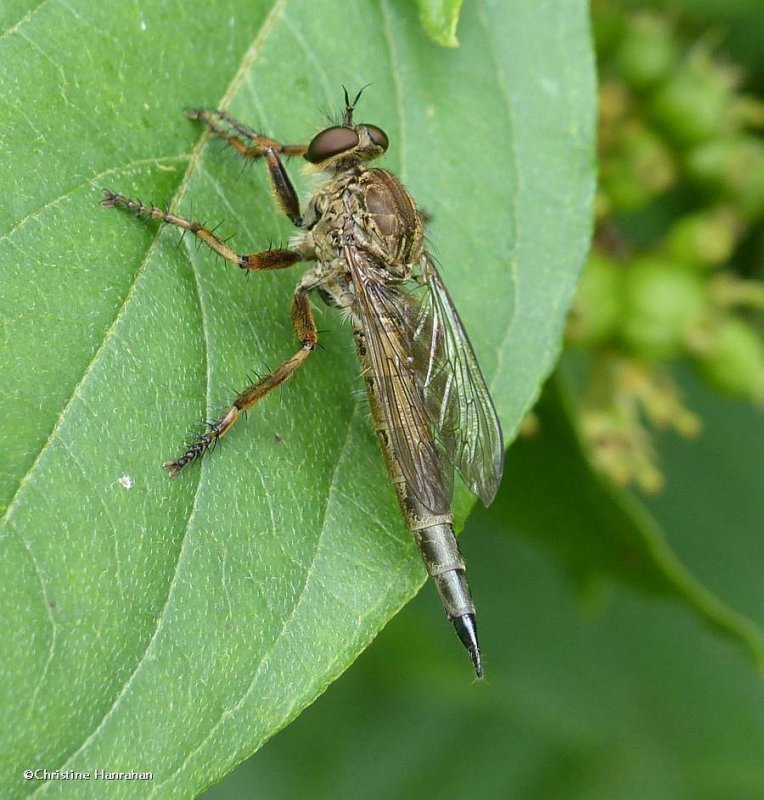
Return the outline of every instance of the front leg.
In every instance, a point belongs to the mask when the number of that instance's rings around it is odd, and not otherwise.
[[[259,253],[239,254],[200,222],[196,222],[175,214],[104,189],[104,197],[101,202],[102,207],[120,207],[132,212],[138,217],[145,217],[176,226],[190,232],[211,249],[229,262],[247,270],[274,270],[288,267],[300,261],[309,260],[315,257],[312,252],[299,246],[290,249],[274,248]]]
[[[191,109],[186,111],[186,115],[191,119],[202,121],[214,134],[224,140],[245,158],[256,159],[261,157],[265,158],[276,199],[281,209],[297,227],[303,226],[298,197],[290,178],[279,156],[301,156],[306,152],[307,146],[303,144],[285,145],[251,130],[226,113],[216,109]]]

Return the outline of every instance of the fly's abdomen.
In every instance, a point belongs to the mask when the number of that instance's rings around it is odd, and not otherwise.
[[[451,618],[468,613],[474,613],[474,607],[465,580],[460,580],[466,569],[450,521],[427,525],[426,522],[415,522],[410,517],[410,526],[429,575],[435,579],[447,616]],[[456,577],[450,573],[459,573]],[[427,527],[416,527],[422,524]]]
[[[447,617],[451,620],[460,639],[469,653],[478,677],[482,677],[483,671],[476,626],[475,608],[466,578],[466,566],[454,534],[450,515],[444,515],[443,521],[433,522],[418,505],[417,500],[410,501],[403,505],[408,524],[413,534],[428,573],[434,580]]]
[[[474,605],[466,578],[466,566],[453,530],[449,499],[450,493],[443,483],[443,468],[438,459],[436,464],[429,462],[433,474],[422,476],[420,483],[428,486],[431,499],[427,505],[417,495],[417,487],[410,485],[404,477],[400,465],[401,454],[397,453],[394,442],[402,437],[410,441],[422,442],[435,447],[429,429],[416,423],[415,417],[402,414],[400,419],[391,421],[383,408],[379,391],[379,381],[386,377],[373,374],[367,353],[364,330],[359,326],[354,326],[357,351],[362,364],[366,387],[376,431],[390,477],[395,487],[404,517],[417,545],[428,573],[434,580],[445,611],[470,656],[478,677],[482,677],[483,671],[476,626]],[[410,386],[396,388],[407,395],[420,390],[412,377]],[[392,435],[390,423],[398,426],[397,436]],[[399,384],[405,380],[403,372],[395,376]]]

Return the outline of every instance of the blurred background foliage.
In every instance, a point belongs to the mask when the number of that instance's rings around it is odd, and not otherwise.
[[[764,24],[760,0],[635,3],[594,0],[593,21],[600,73],[600,183],[595,241],[570,320],[563,365],[525,436],[509,453],[508,475],[494,509],[471,514],[463,543],[480,610],[488,676],[483,685],[470,685],[432,592],[423,592],[385,630],[354,666],[293,724],[205,797],[330,798],[536,798],[745,800],[764,797],[764,685],[745,653],[698,624],[688,607],[648,596],[675,594],[684,577],[660,577],[665,564],[648,545],[609,546],[583,567],[566,552],[565,519],[569,536],[589,536],[596,551],[596,533],[620,514],[638,529],[651,516],[690,575],[755,625],[764,625],[762,447],[764,443],[764,352],[760,313],[764,307]],[[565,439],[550,421],[568,407],[559,397],[573,389],[571,431],[578,430],[592,467],[600,472],[608,499],[554,473],[554,449]],[[527,543],[526,534],[549,545],[556,559]],[[556,523],[556,531],[533,531],[534,521]],[[660,568],[650,580],[651,558]]]
[[[690,360],[707,383],[725,394],[764,404],[764,346],[759,328],[764,292],[761,269],[764,258],[764,137],[764,101],[757,89],[754,52],[748,65],[740,62],[740,49],[722,19],[694,25],[680,10],[642,7],[625,14],[622,4],[596,1],[593,18],[599,70],[599,183],[593,251],[583,275],[568,328],[568,344],[586,354],[581,428],[595,463],[620,485],[634,483],[647,492],[658,492],[665,482],[651,443],[654,428],[669,428],[686,437],[698,436],[703,422],[682,399],[682,393],[667,368],[678,359]],[[752,25],[762,15],[751,5]]]

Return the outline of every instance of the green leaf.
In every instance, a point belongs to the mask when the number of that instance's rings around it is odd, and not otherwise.
[[[596,589],[604,580],[615,578],[647,593],[668,597],[686,605],[706,624],[744,647],[760,669],[764,671],[764,634],[750,619],[734,611],[700,583],[682,563],[671,549],[662,530],[643,505],[632,495],[616,487],[591,465],[574,423],[575,415],[562,372],[558,370],[546,386],[536,410],[540,425],[539,435],[518,440],[510,453],[504,478],[521,501],[506,500],[506,514],[516,530],[555,551],[583,588]]]
[[[416,0],[422,25],[427,34],[437,43],[446,47],[458,47],[458,42],[456,35],[456,29],[463,0]]]
[[[299,270],[249,278],[169,229],[158,230],[96,205],[104,186],[216,223],[246,252],[290,236],[291,228],[275,211],[261,164],[248,169],[181,115],[186,106],[220,106],[283,141],[304,141],[324,123],[320,109],[341,106],[341,87],[373,82],[358,111],[387,130],[392,143],[385,164],[399,174],[433,218],[431,239],[495,396],[506,434],[512,435],[556,358],[565,314],[587,245],[593,182],[593,73],[584,3],[563,1],[537,8],[521,3],[480,2],[464,15],[460,50],[446,51],[423,38],[412,7],[388,2],[241,2],[132,5],[78,1],[21,7],[0,38],[4,91],[0,103],[0,245],[2,341],[0,554],[3,727],[0,740],[0,793],[8,797],[65,793],[65,782],[21,783],[24,767],[153,771],[151,786],[128,781],[111,787],[120,796],[189,796],[219,777],[292,719],[347,667],[424,580],[423,569],[401,518],[368,420],[349,332],[332,309],[316,309],[323,346],[293,380],[239,423],[212,457],[170,482],[159,467],[205,419],[227,404],[251,371],[277,365],[296,347],[287,310]],[[474,500],[461,492],[455,507],[462,520]],[[82,784],[80,794],[101,796],[97,783]]]

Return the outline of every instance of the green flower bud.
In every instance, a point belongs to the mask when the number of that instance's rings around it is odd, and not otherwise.
[[[671,152],[658,136],[638,123],[634,123],[623,129],[622,137],[602,164],[601,175],[602,188],[609,198],[614,211],[635,211],[647,204],[656,196],[671,187],[676,179],[676,170]]]
[[[667,254],[675,261],[701,268],[722,264],[728,261],[734,250],[741,225],[733,211],[728,208],[723,207],[702,211],[684,216],[675,221],[667,235],[664,244]]]
[[[590,346],[603,342],[614,332],[621,315],[622,290],[621,283],[622,277],[619,265],[604,255],[593,253],[590,257],[579,282],[577,292],[568,322],[567,335],[570,341],[586,346]]]
[[[650,106],[651,118],[676,142],[681,145],[695,144],[722,136],[730,125],[729,113],[733,105],[735,76],[729,71],[713,63],[706,54],[701,53],[681,68],[657,91]]]
[[[687,159],[687,170],[691,177],[711,188],[721,192],[738,204],[743,215],[750,219],[756,219],[764,216],[764,141],[759,137],[747,135],[720,139],[705,143],[691,151]]]
[[[638,91],[648,89],[665,79],[678,60],[678,54],[673,31],[665,18],[649,12],[643,12],[633,16],[626,31],[616,55],[616,63],[621,75],[628,84]]]
[[[621,324],[621,337],[630,350],[638,357],[653,359],[668,359],[679,355],[694,327],[701,322],[708,306],[703,280],[696,273],[666,259],[655,256],[635,258],[625,270],[624,295],[624,312]]]
[[[709,333],[710,344],[707,353],[697,357],[696,361],[703,375],[720,390],[733,395],[760,400],[764,399],[764,344],[758,334],[750,325],[735,317],[726,318],[716,329]]]

